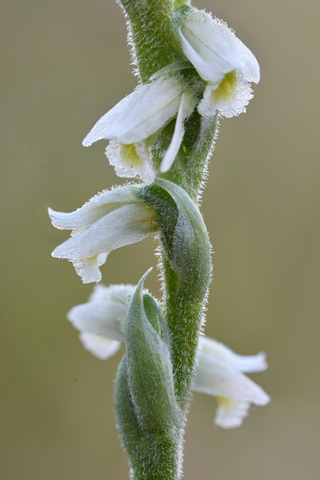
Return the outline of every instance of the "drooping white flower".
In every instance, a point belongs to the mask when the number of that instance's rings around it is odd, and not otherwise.
[[[117,352],[120,347],[121,343],[125,341],[125,323],[128,310],[129,300],[135,289],[133,285],[112,285],[108,287],[101,285],[97,285],[94,290],[87,303],[75,306],[69,312],[67,316],[74,327],[80,331],[80,338],[85,348],[98,358],[105,360]]]
[[[169,170],[179,149],[182,139],[184,130],[183,125],[184,121],[191,113],[195,105],[194,96],[186,84],[176,76],[162,75],[148,83],[138,86],[132,94],[128,95],[98,121],[83,141],[83,146],[88,146],[101,139],[111,140],[106,150],[106,154],[110,162],[115,168],[117,175],[121,177],[134,177],[139,176],[144,182],[152,182],[156,173],[152,164],[150,149],[154,134],[167,124],[173,118],[177,116],[175,130],[168,149],[164,156],[160,168],[162,172]]]
[[[137,196],[137,187],[129,185],[108,191],[103,191],[92,198],[80,208],[70,213],[57,212],[49,208],[49,214],[53,226],[60,229],[72,230],[72,236],[53,251],[52,256],[56,258],[66,258],[72,262],[78,274],[82,279],[84,283],[97,282],[102,278],[99,268],[105,262],[109,252],[123,246],[138,242],[157,230],[153,211]]]
[[[195,10],[183,17],[179,24],[179,36],[180,44],[184,54],[194,66],[200,76],[208,83],[202,100],[198,106],[198,110],[201,115],[213,115],[217,109],[222,116],[230,117],[245,112],[247,105],[252,97],[250,82],[258,83],[260,79],[260,67],[253,53],[237,38],[233,32],[225,23],[218,19],[214,19],[203,11]]]
[[[234,428],[240,426],[244,418],[247,414],[251,403],[258,405],[266,405],[270,399],[268,395],[256,384],[241,372],[257,372],[265,370],[267,367],[265,356],[263,353],[253,356],[241,356],[236,354],[222,344],[212,339],[203,336],[200,341],[199,361],[193,386],[193,390],[212,395],[216,397],[218,405],[215,421],[215,424],[224,428]]]

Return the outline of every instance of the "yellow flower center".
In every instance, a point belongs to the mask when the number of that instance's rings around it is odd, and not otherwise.
[[[130,168],[142,166],[143,165],[143,161],[141,157],[137,154],[136,148],[134,144],[130,144],[126,145],[125,144],[121,144],[120,150],[121,156],[124,161]]]
[[[235,70],[231,72],[226,74],[223,79],[218,88],[212,92],[212,96],[213,96],[215,101],[227,101],[232,99],[235,94],[237,85],[237,78]]]

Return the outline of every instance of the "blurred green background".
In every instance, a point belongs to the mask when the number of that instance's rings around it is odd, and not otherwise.
[[[105,143],[101,142],[86,150],[80,142],[97,119],[136,86],[126,44],[126,27],[120,7],[112,0],[16,1],[3,0],[1,12],[1,214],[1,384],[1,479],[19,480],[128,479],[128,461],[120,445],[113,412],[113,381],[120,354],[104,364],[84,351],[65,315],[73,305],[85,302],[93,287],[83,285],[70,263],[52,259],[49,253],[69,235],[51,227],[45,207],[71,212],[100,190],[119,182],[103,153]],[[226,432],[213,425],[215,399],[195,393],[186,432],[185,479],[289,480],[315,480],[320,478],[319,351],[320,168],[319,155],[319,1],[198,0],[194,6],[204,7],[226,21],[260,61],[262,78],[246,115],[222,121],[202,208],[214,248],[214,276],[209,303],[206,332],[243,355],[266,350],[270,370],[253,377],[273,398],[267,408],[253,407],[241,428]],[[103,270],[103,283],[136,283],[149,266],[156,266],[153,239],[113,252]],[[159,294],[155,269],[147,285],[154,294]]]

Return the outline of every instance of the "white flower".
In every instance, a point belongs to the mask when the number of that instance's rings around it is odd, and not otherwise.
[[[268,395],[257,385],[241,372],[257,372],[265,370],[267,367],[265,356],[263,353],[253,356],[240,356],[236,354],[222,344],[206,337],[201,337],[200,344],[199,361],[193,386],[193,390],[209,394],[215,396],[218,402],[218,406],[215,420],[215,424],[224,428],[233,428],[241,425],[244,417],[246,416],[251,403],[258,405],[266,405],[270,399]]]
[[[223,428],[232,428],[240,426],[249,409],[250,404],[265,405],[269,402],[269,397],[260,387],[242,373],[247,373],[263,371],[267,368],[266,358],[264,352],[254,356],[239,356],[222,344],[207,337],[200,337],[199,356],[192,390],[215,396],[218,403],[215,424]],[[85,347],[98,358],[105,359],[114,354],[120,346],[119,342],[126,342],[125,325],[130,298],[136,287],[129,285],[122,285],[106,287],[98,285],[87,303],[73,307],[68,314],[68,318],[74,326],[81,332],[80,337]]]
[[[105,360],[116,353],[120,347],[121,343],[125,341],[124,329],[128,310],[129,300],[135,289],[133,285],[112,285],[108,287],[101,285],[97,285],[94,290],[87,303],[75,306],[68,312],[68,318],[74,327],[80,331],[80,338],[85,348],[98,358]]]
[[[137,196],[137,187],[130,185],[107,191],[103,191],[92,198],[80,208],[70,213],[56,212],[49,208],[49,213],[52,223],[56,228],[72,230],[71,238],[60,245],[52,253],[52,257],[69,259],[73,264],[78,274],[82,279],[84,283],[97,282],[102,278],[99,268],[106,261],[108,252],[123,246],[138,242],[151,233],[157,231],[153,211],[141,200]]]
[[[183,17],[179,25],[179,36],[181,47],[185,56],[189,59],[199,74],[208,84],[205,90],[203,98],[198,107],[200,115],[213,115],[218,108],[222,116],[230,117],[245,112],[246,106],[252,97],[250,82],[258,83],[260,79],[260,70],[258,62],[250,50],[239,40],[228,26],[219,19],[214,19],[203,11],[195,11]]]
[[[175,76],[161,75],[149,83],[138,86],[132,94],[128,95],[98,121],[83,141],[83,146],[88,146],[101,139],[108,139],[110,143],[106,150],[106,154],[119,177],[132,177],[139,176],[144,182],[152,182],[156,173],[152,164],[150,149],[154,134],[169,122],[172,118],[177,117],[175,129],[168,149],[164,156],[160,167],[161,173],[169,170],[179,149],[183,136],[184,131],[183,124],[185,119],[191,114],[195,104],[194,97],[184,82]]]

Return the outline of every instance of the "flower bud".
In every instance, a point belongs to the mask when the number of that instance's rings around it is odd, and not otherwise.
[[[126,332],[127,342],[127,356],[128,378],[133,403],[141,428],[151,432],[158,432],[173,429],[176,424],[179,412],[175,398],[169,346],[164,335],[164,326],[159,309],[151,295],[143,295],[143,283],[150,269],[141,279],[131,299],[129,306]]]

